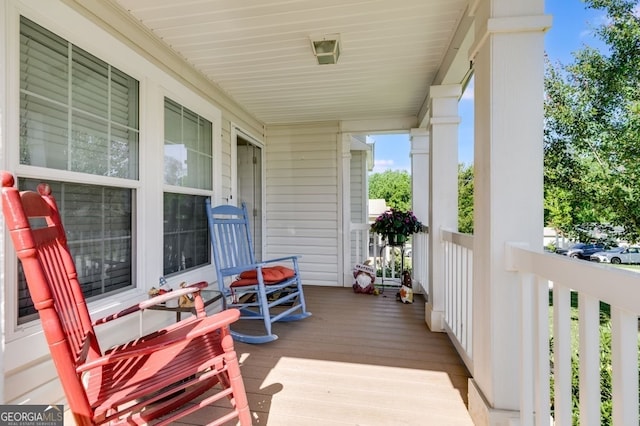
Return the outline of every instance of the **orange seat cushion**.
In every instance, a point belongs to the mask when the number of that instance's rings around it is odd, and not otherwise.
[[[295,272],[293,269],[283,266],[266,267],[262,268],[262,272],[263,282],[266,284],[275,284],[295,276]],[[239,279],[234,281],[231,285],[233,287],[248,286],[258,284],[257,273],[257,269],[245,271],[239,275]]]

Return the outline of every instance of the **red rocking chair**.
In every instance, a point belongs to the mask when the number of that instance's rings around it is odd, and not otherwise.
[[[236,418],[243,425],[251,425],[251,416],[229,325],[239,318],[238,310],[232,309],[207,317],[199,290],[206,286],[205,282],[150,299],[118,313],[92,322],[77,277],[75,265],[68,249],[64,230],[55,201],[47,184],[39,184],[38,193],[31,191],[19,192],[14,186],[14,178],[9,172],[0,172],[2,184],[2,208],[17,254],[22,264],[34,306],[38,310],[44,333],[70,408],[78,425],[107,424],[168,424],[224,398],[229,398],[228,408],[220,418],[211,421],[210,425],[220,425]],[[165,328],[103,352],[94,332],[94,327],[184,294],[194,294],[197,314]],[[31,218],[45,218],[47,223],[38,228],[29,222]]]

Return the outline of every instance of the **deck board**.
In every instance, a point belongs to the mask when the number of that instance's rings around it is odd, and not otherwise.
[[[381,425],[452,425],[473,425],[467,410],[467,383],[469,374],[446,334],[430,332],[424,321],[424,301],[420,295],[414,304],[403,304],[395,301],[395,291],[389,288],[380,296],[354,294],[350,289],[330,287],[306,287],[305,292],[308,308],[314,315],[300,322],[278,323],[273,328],[279,340],[261,345],[235,343],[255,425],[293,426],[308,425]],[[206,409],[195,418],[188,419],[183,424],[205,424]],[[257,324],[244,320],[242,329],[251,329]]]
[[[382,296],[355,294],[350,289],[331,287],[305,287],[308,308],[314,315],[300,322],[278,323],[273,328],[279,340],[261,345],[235,344],[255,425],[296,426],[364,425],[469,426],[473,425],[467,410],[467,383],[469,374],[446,334],[430,332],[424,321],[424,299],[417,295],[415,304],[403,304],[395,301],[395,290],[387,288]],[[180,425],[203,425],[216,414],[218,408],[210,407],[183,419]],[[242,328],[251,329],[259,324],[252,321],[241,321]]]

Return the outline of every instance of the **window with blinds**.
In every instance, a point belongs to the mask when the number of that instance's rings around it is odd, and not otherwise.
[[[21,129],[20,142],[20,164],[131,179],[138,179],[138,146],[139,134],[138,105],[138,81],[29,20],[21,17],[20,59],[21,63],[20,84]]]
[[[168,275],[204,265],[210,264],[210,246],[205,207],[205,192],[211,193],[213,185],[212,123],[192,111],[165,97],[164,116],[165,139],[164,144],[164,185],[181,187],[181,193],[165,191],[164,196],[164,274]]]
[[[40,167],[44,172],[37,178],[19,178],[18,184],[21,189],[35,189],[38,183],[45,181],[51,185],[53,194],[57,201],[84,295],[90,299],[100,298],[133,286],[134,266],[133,256],[134,238],[133,222],[135,193],[133,189],[100,184],[102,177],[138,179],[139,103],[139,85],[138,81],[26,18],[21,17],[20,40],[20,164]],[[37,314],[31,302],[22,272],[19,270],[18,285],[19,324],[33,320]],[[52,179],[53,170],[66,170],[93,175],[90,185]]]
[[[93,298],[131,287],[133,282],[132,246],[132,223],[133,195],[130,189],[77,184],[47,180],[58,205],[68,241],[68,245],[74,260],[83,293],[87,299]],[[34,319],[36,312],[31,301],[23,274],[20,272],[18,281],[19,307],[19,324]],[[19,178],[17,186],[23,190],[36,190],[37,186],[43,180]]]

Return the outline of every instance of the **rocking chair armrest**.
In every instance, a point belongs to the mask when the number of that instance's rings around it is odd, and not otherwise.
[[[92,369],[121,361],[130,358],[140,357],[158,351],[165,349],[175,344],[183,344],[185,340],[191,340],[215,332],[216,330],[228,328],[230,324],[238,320],[240,316],[240,310],[233,308],[219,312],[210,317],[206,317],[207,321],[201,321],[191,330],[184,335],[178,336],[171,340],[163,339],[159,342],[155,344],[144,344],[140,347],[133,346],[106,354],[89,362],[80,365],[75,369],[78,374]],[[192,321],[190,318],[183,321]]]
[[[269,259],[263,261],[256,264],[256,266],[261,265],[259,266],[277,262],[288,261],[293,261],[298,259],[302,257],[301,255],[291,255],[291,256]]]
[[[148,308],[185,295],[196,293],[194,297],[200,297],[199,291],[209,285],[205,280],[188,286],[184,288],[176,289],[164,294],[152,297],[137,304],[129,307],[116,313],[107,316],[96,320],[93,322],[93,326],[101,325],[113,320],[124,317],[124,316],[141,311]]]

